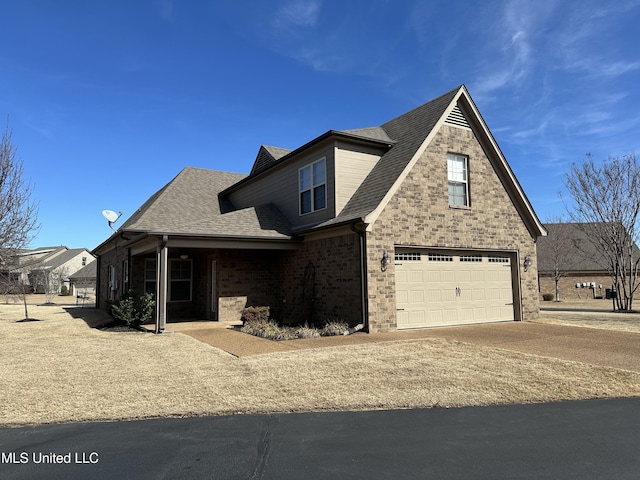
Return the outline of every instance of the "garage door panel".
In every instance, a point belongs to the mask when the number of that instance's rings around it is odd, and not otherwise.
[[[443,283],[455,282],[455,271],[451,270],[444,270],[440,272],[440,282]]]
[[[458,283],[467,283],[471,282],[471,271],[469,270],[462,270],[455,272],[455,281]]]
[[[483,289],[474,288],[473,290],[472,288],[472,300],[481,302],[486,300],[487,299],[486,295],[486,291]]]
[[[419,270],[412,270],[408,272],[408,282],[413,283],[421,283],[421,285],[424,281],[424,272]]]
[[[409,304],[423,304],[425,303],[425,299],[424,290],[413,290],[409,292]]]
[[[462,254],[432,253],[427,250],[415,251],[404,257],[407,261],[396,262],[396,284],[398,316],[398,328],[413,328],[513,320],[514,314],[511,274],[511,265],[508,256],[488,253]]]
[[[473,282],[481,282],[485,281],[485,272],[477,269],[472,271],[471,280]]]

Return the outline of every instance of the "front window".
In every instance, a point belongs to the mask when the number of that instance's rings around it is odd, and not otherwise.
[[[145,293],[149,293],[156,294],[156,259],[145,259],[145,263],[144,288]]]
[[[170,263],[169,278],[169,301],[191,301],[191,296],[192,264],[191,260],[172,259],[168,262]]]
[[[326,208],[326,161],[324,158],[304,167],[299,170],[299,185],[300,207],[300,214],[302,215]]]
[[[192,298],[192,261],[188,259],[187,260],[177,259],[169,259],[168,284],[168,302],[190,301]],[[156,267],[157,263],[155,259],[146,259],[145,264],[145,292],[156,294],[156,278],[157,280]]]
[[[456,206],[469,206],[468,171],[468,158],[464,156],[455,154],[447,154],[448,190],[449,205]]]

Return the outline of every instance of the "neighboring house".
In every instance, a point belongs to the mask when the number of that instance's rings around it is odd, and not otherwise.
[[[113,235],[94,250],[98,260],[98,307],[105,307],[105,301],[118,298],[129,289],[157,293],[156,329],[163,332],[166,320],[190,319],[237,320],[245,306],[270,306],[274,318],[287,322],[321,321],[338,318],[371,332],[471,323],[533,319],[539,313],[535,240],[546,232],[464,85],[380,126],[353,130],[331,130],[294,150],[261,146],[250,175],[187,167],[142,205]]]
[[[58,292],[63,285],[70,287],[67,276],[77,271],[90,262],[94,260],[94,256],[85,248],[71,249],[65,246],[45,247],[21,250],[12,253],[2,273],[2,277],[7,281],[7,289],[21,290],[22,285],[28,285],[33,292],[44,292],[49,286],[49,290]]]
[[[540,239],[538,243],[538,262],[539,290],[540,294],[556,294],[555,287],[555,277],[554,270],[558,269],[560,277],[558,283],[560,300],[595,298],[606,298],[606,289],[612,289],[613,280],[608,261],[590,238],[589,230],[593,228],[593,224],[567,223],[549,223],[544,225],[548,232],[548,236]]]
[[[90,296],[95,296],[96,289],[97,263],[92,255],[90,262],[76,272],[68,276],[70,284],[70,294],[85,299]]]

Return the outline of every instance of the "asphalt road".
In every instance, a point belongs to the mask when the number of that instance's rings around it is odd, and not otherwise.
[[[7,429],[0,429],[0,479],[304,479],[582,479],[640,479],[640,399],[614,399],[546,404],[415,410],[257,415],[54,425]]]

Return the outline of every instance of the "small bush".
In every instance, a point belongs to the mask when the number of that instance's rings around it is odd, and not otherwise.
[[[155,302],[151,293],[146,293],[140,296],[136,296],[131,290],[118,302],[114,302],[110,307],[111,315],[128,326],[136,327],[148,321],[153,317]]]
[[[244,321],[243,325],[240,329],[241,332],[267,339],[275,341],[310,338],[317,338],[322,336],[343,335],[349,328],[347,323],[339,320],[326,322],[325,326],[321,329],[311,327],[306,324],[299,326],[286,326],[280,325],[273,319],[250,319]]]
[[[349,325],[346,322],[338,320],[334,320],[332,321],[327,321],[324,326],[320,331],[320,336],[327,336],[342,335],[349,329]]]
[[[65,285],[64,284],[61,288],[60,295],[63,296],[68,296],[70,294],[69,291],[68,287]]]
[[[302,338],[300,339],[309,338],[316,338],[322,336],[318,329],[310,327],[306,325],[298,327],[294,330],[294,334],[295,338]]]
[[[246,320],[240,330],[245,333],[271,340],[287,340],[295,338],[291,329],[286,327],[281,327],[273,320],[256,320],[252,319],[250,320]]]
[[[243,323],[256,321],[257,322],[264,322],[269,320],[270,316],[270,307],[266,306],[256,307],[247,307],[242,310],[241,319]]]
[[[548,293],[546,293],[542,295],[543,299],[543,301],[550,301],[554,300],[554,294]]]

